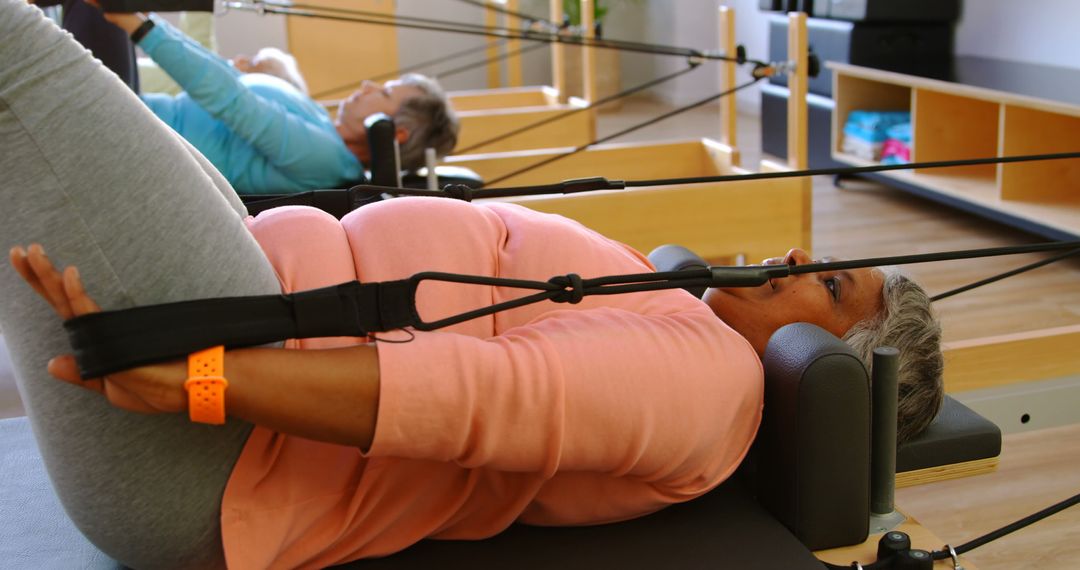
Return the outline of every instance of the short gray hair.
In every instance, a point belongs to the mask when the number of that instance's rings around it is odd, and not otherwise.
[[[409,134],[407,139],[400,147],[401,162],[404,169],[412,170],[425,166],[425,148],[434,148],[437,156],[441,158],[452,151],[457,142],[459,127],[459,121],[443,90],[436,81],[421,74],[409,73],[401,76],[399,80],[401,84],[418,88],[422,93],[403,102],[394,117],[395,125],[406,129]]]
[[[898,390],[899,394],[897,437],[898,443],[908,441],[922,432],[936,416],[944,399],[943,372],[943,357],[941,349],[941,326],[932,308],[930,298],[920,286],[894,267],[880,269],[883,274],[883,310],[873,317],[857,323],[844,335],[843,340],[853,348],[869,369],[872,365],[872,352],[877,347],[890,346],[899,350]]]

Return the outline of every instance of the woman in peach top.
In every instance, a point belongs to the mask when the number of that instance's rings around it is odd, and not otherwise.
[[[840,336],[894,340],[918,309],[898,302],[920,292],[911,282],[872,270],[800,276],[753,289],[710,290],[703,302],[680,290],[585,298],[579,305],[536,304],[470,321],[399,343],[327,338],[225,353],[227,424],[213,427],[188,422],[185,362],[163,363],[96,379],[79,379],[60,320],[89,312],[190,299],[303,290],[355,279],[369,282],[397,279],[428,270],[532,279],[575,272],[585,277],[652,270],[642,254],[565,219],[506,204],[475,205],[440,199],[398,199],[360,209],[340,222],[316,210],[286,207],[249,219],[230,187],[204,159],[149,113],[121,83],[22,0],[0,0],[0,62],[0,190],[5,206],[0,234],[11,249],[12,267],[0,271],[0,324],[8,338],[31,425],[64,508],[83,533],[104,552],[131,567],[315,568],[398,551],[424,538],[471,539],[494,535],[515,521],[545,525],[598,523],[632,518],[701,495],[722,482],[741,461],[757,430],[762,403],[761,351],[772,332],[790,322],[809,320]],[[521,295],[513,290],[439,283],[420,288],[418,310],[429,320]],[[913,410],[902,420],[916,431],[933,417],[941,381],[923,366],[903,380]],[[794,249],[781,261],[805,263],[805,253]],[[937,341],[923,323],[919,342]]]

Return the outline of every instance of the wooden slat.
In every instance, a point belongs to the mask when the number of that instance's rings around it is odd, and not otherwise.
[[[545,184],[569,178],[600,176],[623,180],[697,176],[718,174],[700,140],[679,140],[653,143],[611,143],[598,146],[513,177],[497,185],[502,186]],[[445,164],[468,167],[476,172],[487,181],[572,151],[573,147],[562,147],[497,153],[446,157]]]
[[[488,88],[493,88],[502,87],[501,71],[499,62],[495,61],[499,54],[500,50],[500,39],[495,37],[486,38],[487,48],[484,53],[488,61],[486,66],[487,84]],[[490,9],[484,9],[484,18],[485,26],[489,29],[494,29],[498,27],[498,13]]]
[[[552,87],[540,86],[529,86],[525,87],[512,87],[492,89],[461,90],[447,92],[447,96],[453,107],[457,112],[520,107],[537,107],[554,105],[557,95]]]
[[[847,76],[863,78],[875,82],[881,82],[906,87],[924,88],[987,101],[1019,105],[1054,113],[1075,116],[1080,116],[1080,107],[1061,102],[958,83],[908,75],[900,73],[831,61],[825,65],[834,71],[834,78],[837,73]]]
[[[523,85],[522,72],[522,63],[521,54],[511,56],[506,60],[507,80],[507,86],[512,87],[519,87]],[[514,31],[519,31],[523,22],[517,16],[509,15],[506,18],[507,24],[507,28]],[[517,39],[511,39],[507,41],[506,49],[508,53],[512,53],[520,49],[522,43]],[[519,0],[508,0],[506,6],[509,11],[513,13],[519,12]]]
[[[552,85],[558,94],[560,102],[566,102],[566,88],[564,76],[564,54],[565,50],[564,45],[558,42],[552,42],[551,49]],[[554,23],[558,24],[563,21],[563,17],[562,0],[550,0],[549,7],[549,20]]]
[[[800,12],[789,14],[788,58],[796,63],[795,72],[788,77],[789,94],[787,107],[788,115],[787,136],[788,146],[787,150],[788,164],[792,169],[801,170],[808,168],[808,109],[806,99],[808,87],[808,49],[807,14]],[[812,184],[808,176],[792,180],[799,187],[798,198],[802,202],[797,211],[801,215],[798,224],[803,230],[796,242],[802,248],[812,252]]]
[[[946,389],[949,393],[1061,377],[1080,373],[1080,325],[1066,326],[951,342],[944,344],[945,364],[944,376]]]
[[[803,229],[789,221],[801,217],[799,194],[802,190],[799,184],[786,181],[747,181],[735,183],[650,187],[564,196],[513,199],[512,201],[540,211],[559,214],[578,221],[604,235],[647,253],[658,246],[670,243],[683,245],[714,264],[730,264],[740,255],[750,259],[763,259],[801,244]]]
[[[719,142],[737,148],[737,110],[736,105],[737,99],[734,95],[721,99],[720,104],[721,118],[720,137]],[[724,54],[730,57],[736,53],[734,10],[726,6],[720,6],[718,10],[719,50]],[[725,92],[735,87],[736,70],[737,66],[735,62],[721,62],[719,77],[719,92]]]
[[[913,89],[913,99],[916,110],[912,118],[913,134],[912,161],[930,161],[953,160],[996,156],[998,148],[1000,107],[997,103],[960,97],[946,93],[924,89]],[[938,176],[971,177],[996,183],[996,165],[978,165],[927,170],[917,170],[916,174],[931,173]]]
[[[904,472],[896,474],[896,488],[908,487],[941,481],[991,473],[995,471],[999,463],[999,458],[995,457],[954,464]]]
[[[793,169],[800,170],[808,168],[808,112],[806,101],[808,86],[808,35],[806,29],[807,14],[799,12],[789,13],[788,59],[796,63],[795,72],[788,77],[789,96],[788,100],[787,151],[788,163]]]
[[[566,113],[580,107],[581,103],[574,101],[573,104],[552,106],[476,110],[459,112],[460,127],[457,148],[464,149],[495,137]],[[586,144],[595,139],[595,129],[592,110],[584,110],[502,140],[491,143],[469,152],[477,153],[560,147],[571,145],[577,146]]]
[[[1080,148],[1080,118],[1047,113],[1043,111],[1010,105],[1003,105],[1002,155],[1007,156],[1063,152],[1073,152]],[[1039,163],[1000,164],[1002,198],[1006,200],[1065,203],[1074,208],[1080,205],[1080,159],[1051,161]]]

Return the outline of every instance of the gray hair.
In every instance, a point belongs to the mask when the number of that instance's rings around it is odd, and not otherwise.
[[[897,438],[898,444],[909,440],[922,432],[936,416],[942,404],[944,393],[943,378],[943,357],[941,349],[941,327],[931,306],[931,300],[920,286],[894,268],[883,268],[883,310],[873,317],[855,324],[843,337],[861,358],[869,370],[872,365],[872,352],[876,347],[891,346],[898,349],[900,354],[898,381],[899,392]]]
[[[400,76],[400,84],[418,88],[423,94],[408,99],[403,102],[394,117],[395,125],[406,129],[409,134],[407,139],[400,147],[401,162],[404,169],[412,170],[425,166],[425,148],[434,148],[437,156],[441,158],[450,152],[456,146],[459,127],[459,121],[443,90],[436,81],[423,75],[411,73]]]

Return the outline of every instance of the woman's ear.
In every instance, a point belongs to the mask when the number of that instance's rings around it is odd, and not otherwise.
[[[399,145],[405,143],[409,138],[410,134],[408,130],[403,127],[396,127],[395,132],[395,137]]]

